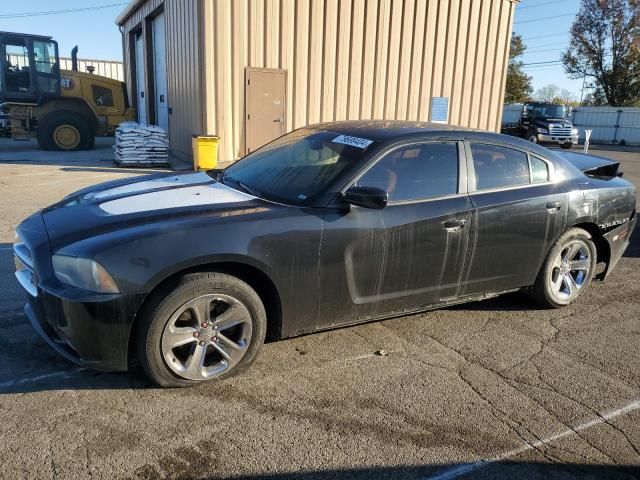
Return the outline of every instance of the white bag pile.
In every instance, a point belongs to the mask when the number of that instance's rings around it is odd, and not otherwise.
[[[117,127],[115,135],[116,140],[114,147],[115,157],[114,162],[119,165],[135,165],[152,166],[167,165],[169,144],[167,133],[163,128],[153,125],[140,124],[135,122],[123,122]]]

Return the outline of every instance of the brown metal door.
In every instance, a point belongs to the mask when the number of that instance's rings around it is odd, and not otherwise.
[[[246,138],[247,154],[255,150],[286,132],[286,70],[247,68],[246,73]]]

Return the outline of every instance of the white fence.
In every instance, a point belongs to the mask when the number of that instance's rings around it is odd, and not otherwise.
[[[578,129],[580,142],[584,142],[586,129],[592,129],[590,143],[640,144],[640,108],[626,107],[575,107],[569,118]],[[502,124],[508,124],[517,123],[523,108],[523,104],[504,105]]]
[[[607,107],[578,107],[572,112],[571,119],[573,124],[578,128],[581,141],[584,141],[584,129],[592,129],[591,143],[607,143],[640,144],[640,108],[624,107],[625,108]]]
[[[94,66],[94,74],[122,81],[124,81],[124,68],[122,62],[105,60],[87,59],[78,58],[78,70],[82,72],[87,72],[87,66]],[[26,57],[21,55],[14,55],[10,54],[8,59],[11,64],[21,67],[27,66],[28,62]],[[67,57],[60,57],[60,70],[72,70],[72,59]]]

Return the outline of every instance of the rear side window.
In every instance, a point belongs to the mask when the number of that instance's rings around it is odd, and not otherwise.
[[[358,180],[357,185],[381,188],[389,194],[389,201],[409,201],[454,194],[458,193],[458,148],[455,142],[416,144],[396,149],[386,155],[380,160]]]
[[[549,169],[547,163],[540,159],[534,156],[530,156],[531,170],[531,179],[532,183],[543,183],[549,181]]]
[[[473,158],[476,180],[476,186],[478,190],[509,187],[530,184],[530,176],[528,159],[526,154],[520,151],[495,145],[481,144],[475,144],[471,143],[471,150]]]

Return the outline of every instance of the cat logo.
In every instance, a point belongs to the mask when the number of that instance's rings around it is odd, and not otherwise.
[[[74,84],[72,79],[68,78],[61,78],[60,83],[61,81],[61,87],[65,89],[69,89],[70,90],[74,88]]]

